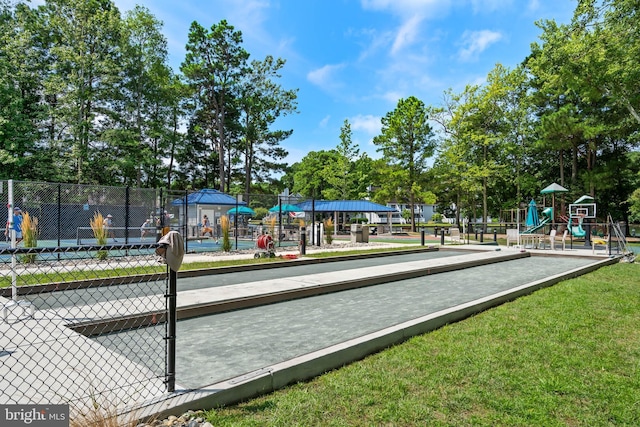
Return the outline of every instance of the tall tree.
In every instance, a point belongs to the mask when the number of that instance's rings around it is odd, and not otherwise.
[[[186,48],[187,54],[180,68],[196,96],[196,109],[206,136],[212,144],[212,150],[217,152],[218,160],[219,186],[220,191],[224,191],[226,186],[225,152],[228,143],[225,130],[227,115],[234,97],[238,94],[241,81],[249,55],[242,46],[242,35],[240,31],[235,31],[233,26],[229,25],[225,19],[218,24],[214,24],[209,31],[196,22],[191,25]]]
[[[114,84],[119,78],[120,34],[120,13],[111,0],[48,0],[43,8],[47,18],[47,26],[51,34],[52,41],[50,51],[55,60],[55,65],[46,83],[46,93],[56,99],[52,114],[58,116],[60,124],[56,133],[64,145],[71,147],[70,156],[73,162],[71,166],[77,182],[100,182],[102,172],[100,167],[91,168],[91,158],[98,156],[106,148],[100,141],[99,117],[111,108],[109,95]]]
[[[275,80],[281,77],[280,71],[285,64],[284,60],[268,56],[262,61],[252,61],[243,82],[239,100],[241,111],[241,122],[244,146],[243,152],[244,162],[244,185],[245,201],[249,202],[252,182],[259,183],[265,181],[272,172],[283,172],[287,165],[281,162],[289,153],[279,144],[292,134],[293,130],[275,130],[271,128],[278,118],[296,111],[297,90],[284,90]]]
[[[339,155],[335,150],[323,150],[319,151],[311,151],[298,163],[292,165],[294,185],[292,191],[295,193],[299,193],[304,196],[317,198],[324,197],[328,198],[330,190],[333,188],[330,182],[330,165],[334,164],[338,161]]]
[[[638,25],[640,18],[640,5],[637,0],[579,0],[570,29],[574,40],[584,42],[578,44],[570,43],[573,47],[572,61],[588,72],[566,76],[568,81],[590,88],[601,96],[611,99],[612,103],[625,108],[636,123],[640,125],[640,64],[637,60],[640,55],[640,29]]]
[[[406,197],[410,205],[412,231],[415,231],[415,203],[420,202],[425,202],[429,199],[434,199],[432,194],[423,190],[421,186],[423,173],[427,168],[427,161],[434,153],[436,145],[432,129],[429,123],[428,111],[423,102],[413,96],[406,99],[399,99],[396,109],[382,118],[382,125],[381,134],[373,138],[373,142],[389,164],[393,166],[394,172],[386,186],[398,188]]]
[[[42,57],[43,40],[37,24],[38,14],[21,4],[13,10],[5,3],[0,3],[0,157],[0,179],[47,179],[55,176],[45,145],[39,144],[40,134],[39,125],[45,110],[41,101],[42,81],[46,72],[45,62]]]
[[[328,165],[328,171],[326,172],[331,188],[326,191],[328,199],[347,199],[358,198],[356,184],[359,178],[356,174],[355,163],[359,156],[359,150],[352,140],[352,135],[351,126],[348,120],[345,120],[341,129],[340,138],[340,142],[335,150],[338,155],[337,161]]]
[[[168,90],[172,82],[171,72],[167,65],[167,42],[161,31],[162,24],[145,8],[137,6],[127,13],[122,23],[122,34],[121,79],[114,87],[113,100],[114,107],[109,126],[109,143],[112,156],[111,163],[122,173],[124,182],[139,186],[159,186],[163,180],[158,170],[162,163],[162,158],[168,150],[167,126],[171,123],[171,110],[172,98],[181,93]]]

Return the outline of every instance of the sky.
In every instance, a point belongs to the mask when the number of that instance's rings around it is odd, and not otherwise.
[[[278,129],[293,129],[293,135],[281,144],[290,153],[286,160],[290,164],[301,160],[308,152],[336,148],[340,142],[340,130],[346,118],[351,125],[353,142],[373,158],[381,157],[372,142],[373,137],[380,133],[382,117],[396,108],[399,99],[415,96],[428,105],[439,106],[448,88],[459,94],[467,84],[482,84],[497,62],[512,70],[530,53],[530,46],[541,33],[534,22],[551,18],[560,23],[569,23],[577,0],[179,0],[114,0],[123,14],[138,4],[144,6],[163,23],[163,32],[168,42],[170,65],[177,74],[184,59],[189,27],[194,20],[207,29],[224,19],[243,34],[243,45],[253,59],[261,60],[270,55],[286,60],[279,82],[284,89],[298,89],[298,112],[279,120],[276,124]]]

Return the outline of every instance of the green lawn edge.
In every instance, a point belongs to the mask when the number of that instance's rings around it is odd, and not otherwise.
[[[539,291],[454,324],[420,336],[314,379],[234,406],[207,411],[206,418],[215,426],[468,426],[640,426],[640,276],[640,264],[619,263]]]

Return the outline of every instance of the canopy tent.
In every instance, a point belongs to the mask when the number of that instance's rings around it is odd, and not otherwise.
[[[233,215],[243,215],[252,216],[256,215],[254,210],[246,206],[238,206],[240,207],[229,209],[226,214]]]
[[[537,206],[535,200],[532,199],[529,204],[527,213],[527,217],[525,225],[528,227],[535,227],[539,225],[540,223],[538,214],[537,210]]]

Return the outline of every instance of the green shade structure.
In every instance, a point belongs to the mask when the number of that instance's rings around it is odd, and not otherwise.
[[[269,209],[269,212],[276,213],[281,211],[286,213],[291,212],[299,212],[303,210],[298,207],[299,206],[288,204],[284,204],[280,205],[276,205]]]
[[[541,190],[541,194],[552,194],[552,219],[551,217],[552,223],[552,228],[556,227],[555,226],[555,211],[556,213],[555,204],[555,193],[561,193],[568,192],[569,190],[556,183],[552,183],[552,184],[548,186]]]
[[[556,183],[552,183],[552,184],[544,188],[540,193],[543,194],[552,194],[562,192],[568,192],[569,190]]]
[[[226,214],[233,215],[241,215],[254,216],[255,212],[250,208],[246,206],[238,206],[240,207],[229,209]]]

